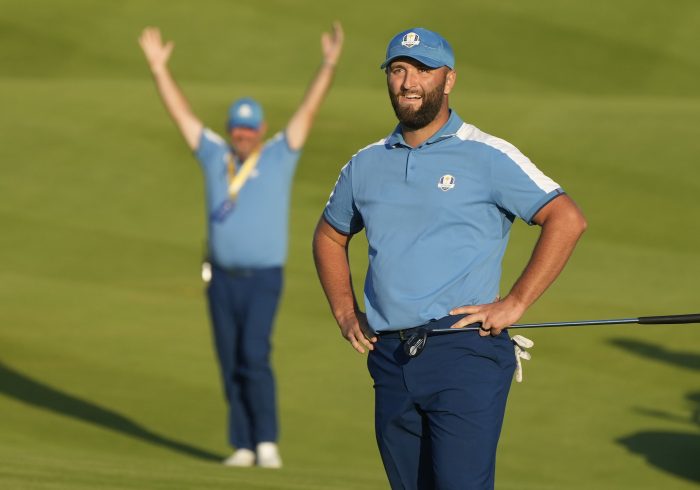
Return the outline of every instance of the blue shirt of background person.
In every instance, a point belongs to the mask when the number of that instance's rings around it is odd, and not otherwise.
[[[263,145],[256,169],[241,190],[237,200],[228,213],[225,209],[230,199],[226,176],[231,157],[239,170],[242,163],[233,155],[229,146],[223,139],[208,129],[203,129],[195,155],[203,168],[205,182],[210,260],[225,268],[258,268],[284,265],[286,257],[288,230],[288,214],[292,179],[301,152],[290,147],[284,132],[278,133]]]
[[[251,98],[238,99],[230,108],[227,121],[228,141],[205,128],[176,84],[168,68],[168,61],[173,48],[173,42],[164,43],[157,28],[146,28],[139,39],[163,103],[191,150],[195,152],[204,173],[208,227],[208,260],[202,273],[208,283],[206,290],[216,349],[228,410],[228,441],[235,450],[223,463],[229,466],[258,466],[279,469],[283,464],[277,447],[278,427],[275,378],[270,363],[272,331],[283,283],[283,265],[286,259],[290,189],[295,167],[318,110],[330,87],[343,44],[343,30],[336,21],[332,31],[321,35],[323,60],[302,101],[282,132],[265,142],[267,128],[261,105]]]

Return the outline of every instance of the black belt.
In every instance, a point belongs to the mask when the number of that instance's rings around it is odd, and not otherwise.
[[[258,268],[252,268],[230,267],[223,267],[211,262],[212,267],[219,270],[223,272],[229,276],[234,278],[243,277],[251,277],[260,272],[275,269],[282,268],[279,266],[266,267]]]
[[[405,329],[387,331],[377,332],[377,335],[381,338],[397,338],[403,341],[408,339],[412,335],[416,333],[420,329],[425,329],[429,336],[432,330],[439,329],[448,328],[455,323],[466,316],[468,314],[461,314],[459,315],[451,315],[438,319],[434,319],[422,325]]]

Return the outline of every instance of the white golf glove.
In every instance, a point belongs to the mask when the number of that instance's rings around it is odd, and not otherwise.
[[[531,360],[531,355],[526,349],[532,348],[534,345],[533,341],[521,335],[516,335],[511,338],[514,345],[514,347],[516,362],[515,378],[518,383],[522,382],[523,377],[523,373],[521,359],[527,360]]]
[[[212,270],[211,263],[207,261],[203,261],[205,262],[202,262],[201,275],[202,279],[205,283],[209,283],[211,281],[212,275]]]

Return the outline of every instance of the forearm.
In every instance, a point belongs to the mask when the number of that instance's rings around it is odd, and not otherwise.
[[[326,232],[329,225],[322,221],[317,227],[313,241],[313,255],[319,279],[330,306],[333,315],[338,323],[342,323],[357,313],[357,304],[352,286],[352,281],[348,258],[347,246],[349,241],[339,242]]]
[[[319,278],[337,323],[343,336],[358,353],[363,353],[367,350],[373,350],[378,338],[367,323],[365,314],[359,310],[353,289],[348,257],[348,248],[350,236],[339,233],[328,224],[325,219],[321,218],[314,233],[313,248],[314,258]]]
[[[306,93],[301,106],[304,112],[312,116],[316,113],[326,96],[334,78],[335,70],[335,63],[323,61],[320,66]]]
[[[541,223],[542,229],[530,259],[523,272],[512,288],[507,297],[521,308],[523,312],[539,298],[550,285],[554,282],[566,265],[580,237],[586,228],[585,219],[568,197],[564,196],[557,199],[561,201],[558,212],[552,213]]]
[[[307,90],[301,104],[291,119],[287,127],[287,136],[290,146],[295,149],[301,149],[303,146],[310,131],[317,112],[326,96],[334,78],[335,64],[327,61],[323,61]]]
[[[159,94],[167,111],[175,123],[191,149],[196,149],[202,128],[202,124],[192,111],[190,107],[189,103],[180,89],[177,85],[167,65],[151,67],[151,71]]]

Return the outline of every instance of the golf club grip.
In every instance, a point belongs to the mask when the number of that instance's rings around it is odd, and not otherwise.
[[[700,323],[700,312],[695,314],[670,315],[660,316],[656,316],[638,317],[638,324],[677,324]]]

